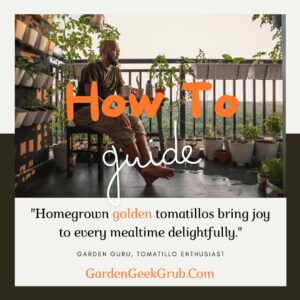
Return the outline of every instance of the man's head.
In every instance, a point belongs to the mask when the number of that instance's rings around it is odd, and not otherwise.
[[[110,40],[106,40],[102,42],[100,46],[100,53],[101,59],[107,60],[110,64],[114,65],[114,66],[118,64],[118,60],[120,51],[120,49],[117,42],[115,41]]]

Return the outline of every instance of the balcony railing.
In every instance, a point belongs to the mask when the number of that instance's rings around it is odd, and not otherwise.
[[[282,80],[262,80],[250,79],[236,80],[214,79],[212,80],[205,80],[212,84],[212,89],[209,91],[202,91],[200,95],[202,115],[199,119],[192,118],[191,109],[191,102],[187,101],[181,105],[180,111],[173,104],[176,99],[176,87],[166,89],[166,95],[169,99],[162,108],[164,137],[173,136],[174,120],[179,120],[180,137],[191,138],[191,137],[202,138],[207,134],[209,123],[215,128],[220,136],[224,136],[236,137],[238,133],[238,125],[241,124],[251,123],[259,127],[264,135],[266,131],[263,120],[272,112],[282,112]],[[124,80],[127,84],[138,87],[135,81],[137,76],[143,89],[149,77],[149,69],[153,59],[120,59],[122,75]],[[226,119],[215,114],[214,106],[218,98],[225,94],[232,95],[237,97],[239,101],[239,107],[238,112],[232,117]],[[168,59],[169,64],[177,68],[178,76],[188,82],[194,81],[192,76],[185,76],[180,67],[180,59]],[[156,126],[156,119],[150,119],[146,115],[142,115],[142,119],[148,132],[157,131]],[[58,80],[64,80],[65,75],[63,69],[57,70],[54,63],[52,66]],[[53,98],[53,102],[57,105],[62,99],[65,99],[65,92],[63,90]],[[85,60],[73,62],[75,64],[85,64]],[[180,98],[184,97],[185,92],[180,90]],[[209,60],[211,64],[217,63],[218,60]],[[252,63],[252,60],[247,60],[246,63]],[[272,63],[266,60],[262,63]]]

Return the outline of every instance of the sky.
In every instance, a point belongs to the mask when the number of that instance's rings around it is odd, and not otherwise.
[[[228,53],[235,57],[239,56],[250,58],[259,51],[269,52],[273,47],[272,34],[268,25],[260,29],[259,21],[252,22],[251,15],[185,15],[112,15],[105,15],[105,22],[118,28],[121,34],[119,42],[121,50],[121,58],[153,58],[160,54],[164,54],[169,58],[179,58],[180,56],[195,57],[198,53],[199,48],[204,50],[207,58],[221,58],[222,54]]]

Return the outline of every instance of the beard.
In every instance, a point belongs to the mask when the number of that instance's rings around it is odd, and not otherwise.
[[[114,59],[111,55],[108,55],[108,59],[111,65],[116,66],[118,65],[118,59]]]

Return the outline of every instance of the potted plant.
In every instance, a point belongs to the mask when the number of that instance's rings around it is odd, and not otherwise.
[[[36,107],[35,108],[33,104],[35,99],[29,96],[25,96],[23,105],[21,108],[27,111],[26,117],[25,118],[22,124],[22,126],[28,127],[33,125],[34,121],[36,118],[38,114],[38,111]]]
[[[245,58],[239,57],[234,58],[232,57],[228,54],[222,54],[223,60],[221,63],[213,64],[209,65],[209,69],[208,76],[209,79],[238,79],[239,64],[244,61],[245,61]]]
[[[200,154],[200,147],[198,142],[196,138],[197,137],[193,137],[192,141],[186,145],[192,146],[191,147],[192,149],[191,155],[190,153],[189,159],[196,160],[199,158]]]
[[[208,74],[209,64],[208,64],[205,56],[205,52],[201,49],[199,49],[199,52],[195,59],[195,63],[192,65],[194,74],[195,74],[195,78],[200,79],[206,79],[208,78]]]
[[[18,80],[20,80],[19,84],[23,86],[30,87],[32,86],[36,77],[35,68],[35,63],[30,63],[26,58],[22,58],[21,57],[17,58],[17,65],[24,70],[25,70],[21,79],[19,77]]]
[[[276,137],[281,133],[282,127],[282,118],[280,114],[276,113],[271,113],[268,117],[264,122],[264,124],[267,130],[267,132],[271,134],[271,138],[267,138],[261,139],[255,141],[255,148],[256,158],[259,160],[263,160],[277,157],[279,147],[279,143],[280,142],[276,141]]]
[[[258,138],[260,135],[260,131],[256,126],[248,124],[244,125],[240,125],[240,133],[242,137],[242,139],[238,140],[230,140],[229,145],[232,161],[237,163],[238,166],[245,166],[245,164],[252,164],[252,160],[254,145],[254,139]]]
[[[169,110],[173,110],[176,106],[178,109],[177,118],[177,122],[174,122],[174,127],[176,128],[176,132],[177,138],[176,136],[177,148],[177,156],[180,160],[182,157],[182,151],[185,145],[185,139],[179,136],[179,127],[181,118],[180,113],[182,104],[186,102],[186,101],[192,97],[190,92],[185,93],[184,96],[180,94],[181,87],[185,80],[178,77],[176,74],[177,70],[173,66],[169,71],[169,77],[167,77],[167,84],[170,88],[175,85],[177,86],[176,93],[176,100],[169,106]],[[179,61],[180,65],[180,71],[184,76],[189,75],[195,78],[194,72],[191,63],[192,63],[192,59],[182,56]],[[171,137],[166,139],[166,148],[175,148],[175,137]],[[173,151],[167,151],[167,159],[173,159],[174,155]]]
[[[257,52],[257,53],[253,55],[254,60],[255,59],[252,66],[250,67],[248,75],[248,79],[258,79],[263,80],[266,78],[267,66],[266,64],[263,64],[262,57],[268,53],[262,51],[261,52]]]
[[[284,196],[282,195],[284,194],[283,187],[283,169],[282,160],[279,158],[276,158],[268,160],[265,163],[267,168],[268,176],[266,187],[266,192],[267,196],[272,197]]]
[[[228,150],[224,149],[218,149],[216,153],[217,161],[221,164],[225,165],[229,163],[230,155]]]
[[[264,161],[266,162],[262,162],[260,166],[255,168],[250,171],[256,173],[257,173],[257,180],[258,186],[260,190],[265,191],[267,182],[267,179],[269,174],[268,161]]]
[[[27,59],[27,58],[20,56],[19,55],[16,59],[15,70],[15,85],[19,85],[24,75],[26,70],[30,64]]]
[[[212,160],[214,160],[215,159],[217,154],[217,150],[221,150],[223,147],[223,139],[217,137],[217,130],[210,124],[207,125],[208,129],[207,136],[206,135],[203,139],[204,155],[207,159]]]
[[[170,87],[170,88],[174,86],[173,81],[175,74],[177,71],[175,67],[170,67],[170,66],[165,56],[166,55],[158,55],[153,61],[151,66],[149,70],[150,78],[151,81],[156,79],[155,87],[155,91],[156,93],[160,92],[164,94],[165,94],[165,91],[166,87]]]

